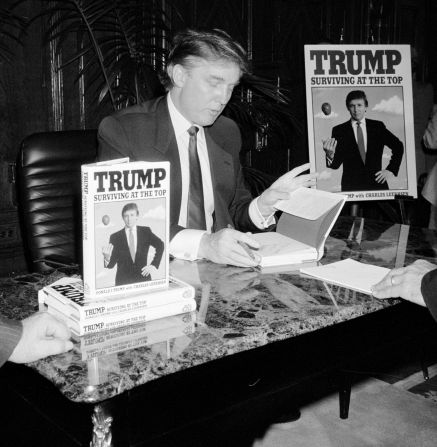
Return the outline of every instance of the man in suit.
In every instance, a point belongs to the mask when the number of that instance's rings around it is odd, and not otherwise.
[[[141,226],[137,226],[139,211],[136,203],[127,203],[122,210],[122,217],[125,223],[125,227],[121,230],[111,235],[109,245],[103,248],[104,263],[106,268],[112,268],[117,264],[117,270],[115,280],[115,285],[117,286],[151,280],[153,275],[159,267],[162,257],[164,249],[164,242],[154,234],[149,227]],[[155,254],[150,264],[147,263],[150,246],[155,249]]]
[[[257,254],[252,257],[243,249],[241,242],[255,249],[260,246],[246,232],[264,230],[274,223],[274,204],[281,199],[287,199],[290,192],[300,186],[309,186],[315,184],[314,174],[297,175],[308,169],[309,164],[286,174],[254,200],[245,186],[239,159],[241,144],[240,132],[235,122],[221,115],[242,75],[247,72],[247,57],[242,47],[221,30],[206,31],[186,30],[176,35],[167,60],[166,96],[125,109],[103,120],[99,127],[99,160],[106,160],[128,156],[132,160],[171,161],[170,220],[170,254],[177,258],[193,260],[205,258],[218,263],[246,266],[256,266],[260,260]]]
[[[8,319],[0,316],[0,367],[8,360],[17,363],[26,363],[34,361],[47,356],[62,353],[72,349],[73,345],[70,339],[70,331],[65,324],[46,312],[39,312],[21,321]]]
[[[377,284],[373,286],[372,290],[373,296],[380,299],[400,297],[411,302],[427,307],[430,311],[434,319],[437,321],[437,297],[436,293],[437,285],[437,265],[424,260],[418,260],[405,267],[393,269]]]
[[[343,171],[341,183],[341,191],[384,190],[389,189],[387,181],[398,174],[404,150],[403,143],[385,127],[381,121],[372,120],[365,117],[368,105],[368,101],[364,91],[356,90],[350,92],[346,98],[346,106],[352,119],[334,127],[332,131],[332,137],[323,141],[323,146],[326,156],[326,163],[328,168],[337,169],[343,164]],[[392,152],[391,160],[386,168],[382,170],[382,160],[383,150],[386,145]]]

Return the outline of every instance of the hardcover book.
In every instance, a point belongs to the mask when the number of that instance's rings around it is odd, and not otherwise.
[[[304,267],[300,269],[301,273],[326,282],[370,295],[372,294],[372,286],[381,281],[390,271],[390,269],[383,267],[359,262],[352,259],[345,259],[340,261],[315,267],[307,268]]]
[[[256,251],[261,257],[260,267],[267,267],[293,265],[305,262],[314,262],[320,260],[324,253],[325,242],[346,200],[346,195],[336,194],[320,190],[301,187],[292,192],[288,201],[280,200],[275,207],[282,212],[277,224],[275,232],[256,233],[250,236],[260,243],[260,248]]]
[[[170,166],[168,162],[130,162],[128,158],[83,165],[82,171],[83,272],[85,297],[89,298],[143,292],[166,288],[168,284],[169,272],[168,266]]]
[[[67,314],[55,307],[50,305],[47,306],[47,312],[64,322],[71,330],[74,335],[80,336],[88,334],[117,328],[136,324],[149,322],[158,319],[190,312],[195,311],[196,307],[195,299],[189,298],[168,304],[135,311],[128,311],[118,314],[112,314],[104,316],[98,316],[85,320],[78,320]]]
[[[349,200],[387,200],[402,196],[417,197],[416,158],[414,127],[411,59],[409,45],[388,44],[374,45],[304,45],[309,156],[312,172],[318,172],[317,189],[347,194]]]
[[[38,291],[38,298],[39,302],[54,307],[73,319],[84,322],[97,317],[103,317],[111,315],[118,315],[128,312],[138,312],[155,307],[180,302],[186,299],[193,299],[195,295],[195,288],[189,284],[174,277],[170,276],[168,285],[165,289],[144,293],[130,294],[122,297],[118,296],[110,296],[97,299],[86,299],[83,292],[83,282],[80,278],[68,277],[64,277]]]

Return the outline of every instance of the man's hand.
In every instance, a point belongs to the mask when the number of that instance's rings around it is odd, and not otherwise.
[[[395,177],[393,173],[389,170],[384,169],[380,171],[379,171],[375,174],[375,178],[376,182],[381,183],[388,182],[386,181],[391,180]]]
[[[32,362],[47,356],[66,352],[72,349],[73,345],[70,339],[70,331],[65,324],[46,312],[38,312],[27,318],[22,321],[23,329],[21,338],[11,355],[9,360],[16,363],[25,363]]]
[[[266,190],[258,197],[257,205],[260,212],[264,217],[268,217],[276,211],[275,204],[280,200],[289,200],[289,194],[300,187],[308,187],[316,184],[317,173],[300,175],[303,172],[309,170],[311,164],[307,163],[293,169],[278,179]]]
[[[219,264],[226,264],[245,267],[258,265],[260,261],[260,256],[255,252],[259,247],[259,243],[250,237],[250,234],[246,234],[233,229],[227,228],[211,234],[205,233],[201,239],[198,256]],[[247,244],[253,255],[253,259],[239,242]]]
[[[424,300],[421,291],[421,282],[424,275],[428,272],[437,268],[437,265],[436,265],[424,260],[418,260],[406,267],[391,270],[380,282],[372,287],[372,295],[379,299],[388,298],[399,297],[420,305],[425,306]]]
[[[325,140],[322,140],[323,150],[325,151],[326,155],[330,162],[334,157],[337,144],[337,140],[334,138],[329,138]]]
[[[102,253],[104,257],[104,261],[107,263],[109,263],[112,254],[113,248],[113,244],[110,243],[106,246],[102,247]]]
[[[152,265],[147,265],[143,267],[142,266],[141,273],[143,277],[150,275],[152,280],[157,271],[156,267]]]

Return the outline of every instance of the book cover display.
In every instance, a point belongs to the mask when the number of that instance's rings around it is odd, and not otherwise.
[[[169,228],[170,167],[168,162],[129,162],[127,158],[82,166],[83,272],[85,297],[91,298],[129,293],[136,293],[166,288],[169,280],[168,252]]]
[[[392,199],[397,195],[417,196],[411,64],[409,45],[305,45],[305,63],[309,154],[312,172],[316,171],[320,174],[316,187],[326,191],[346,193],[350,201]]]

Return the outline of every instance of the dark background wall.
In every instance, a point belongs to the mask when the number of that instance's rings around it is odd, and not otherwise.
[[[289,91],[291,101],[290,108],[300,124],[302,132],[294,131],[287,143],[279,145],[272,141],[260,150],[249,148],[243,159],[245,163],[276,175],[307,160],[303,45],[329,39],[332,43],[400,43],[414,46],[421,56],[419,79],[432,83],[437,92],[437,36],[434,29],[437,19],[437,2],[430,0],[194,0],[172,0],[180,13],[169,18],[173,32],[187,26],[218,27],[226,30],[248,49],[254,73],[270,78]],[[13,181],[13,165],[21,141],[25,136],[35,132],[66,129],[95,128],[103,116],[111,112],[110,106],[96,110],[90,98],[84,95],[77,80],[78,66],[74,64],[61,72],[56,72],[53,68],[57,56],[67,60],[78,45],[74,39],[64,44],[62,55],[57,55],[45,44],[43,37],[47,24],[39,18],[28,30],[22,45],[13,45],[15,55],[11,64],[0,63],[0,255],[14,256],[20,249]],[[37,1],[23,2],[17,12],[26,17],[33,17],[41,11],[41,3]],[[18,261],[9,265],[10,270],[22,268]],[[15,0],[2,0],[2,7],[10,6]]]

